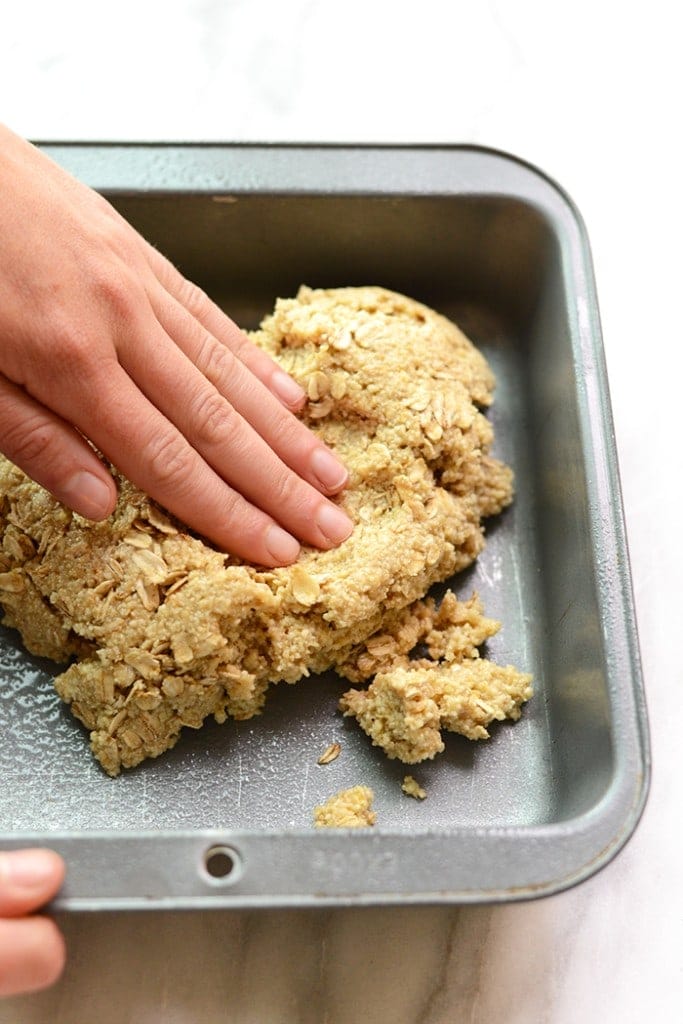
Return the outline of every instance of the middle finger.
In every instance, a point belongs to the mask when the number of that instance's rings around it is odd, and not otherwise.
[[[143,393],[177,428],[214,471],[233,488],[304,542],[325,549],[341,543],[351,532],[352,524],[344,512],[288,466],[242,414],[159,327],[158,337],[148,346],[135,346],[120,354],[121,363]],[[235,359],[234,366],[236,378],[249,372]],[[310,434],[309,450],[320,445],[314,435]],[[290,417],[274,399],[279,414]],[[292,417],[295,426],[306,429]]]
[[[323,493],[336,495],[348,481],[348,472],[330,449],[276,399],[269,390],[250,370],[233,351],[218,340],[173,297],[165,293],[155,293],[150,300],[161,327],[201,372],[258,433],[289,467]]]

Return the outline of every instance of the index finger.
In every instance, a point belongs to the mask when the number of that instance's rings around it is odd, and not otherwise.
[[[173,264],[149,243],[143,240],[149,263],[159,283],[212,335],[223,344],[290,410],[297,411],[304,405],[306,394],[299,384],[262,350],[256,346],[230,317],[217,306],[200,287],[187,280]]]

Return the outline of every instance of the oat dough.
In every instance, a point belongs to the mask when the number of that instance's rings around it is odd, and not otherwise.
[[[376,678],[370,690],[351,690],[342,705],[389,754],[413,761],[438,752],[440,727],[483,737],[487,720],[516,715],[530,693],[528,676],[478,660],[477,646],[496,628],[475,600],[460,603],[451,595],[442,610],[422,599],[433,582],[444,580],[471,563],[483,547],[482,518],[496,514],[512,499],[511,471],[489,454],[493,430],[481,410],[491,402],[494,378],[484,359],[455,325],[419,303],[377,287],[320,290],[302,288],[296,298],[281,300],[252,337],[306,387],[309,399],[303,418],[340,455],[350,470],[350,484],[341,501],[357,526],[343,546],[328,552],[305,549],[294,567],[265,570],[246,565],[209,547],[120,477],[117,509],[105,524],[93,524],[68,511],[0,456],[0,596],[7,624],[18,628],[29,650],[70,665],[55,679],[56,690],[90,732],[91,750],[111,776],[175,745],[183,726],[199,727],[207,716],[249,718],[261,710],[269,685],[333,668],[357,685]],[[420,727],[410,714],[416,686],[430,713]],[[427,641],[430,657],[406,664],[412,646]],[[445,682],[462,661],[477,670]]]
[[[316,828],[361,828],[373,826],[376,821],[376,813],[371,809],[375,794],[368,786],[358,785],[342,791],[329,798],[324,804],[314,807],[314,823]]]

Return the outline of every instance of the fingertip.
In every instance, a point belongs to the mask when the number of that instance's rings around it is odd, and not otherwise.
[[[302,387],[290,376],[280,369],[276,369],[273,373],[270,380],[270,389],[281,402],[288,408],[293,411],[299,411],[304,405],[306,398],[306,394]]]
[[[313,450],[310,457],[310,467],[320,489],[329,494],[337,494],[348,484],[349,474],[346,468],[328,448],[320,446]]]
[[[354,525],[343,509],[331,502],[325,502],[320,505],[316,515],[316,524],[327,546],[336,547],[345,541],[352,533]]]
[[[34,898],[43,902],[50,898],[60,887],[64,879],[65,865],[62,857],[53,850],[40,848],[29,848],[0,853],[0,883],[20,892],[24,898]]]
[[[59,499],[71,509],[89,520],[97,522],[105,520],[114,510],[116,503],[116,489],[113,481],[110,477],[105,479],[87,470],[79,470],[68,479],[58,495]]]
[[[277,525],[273,524],[268,527],[264,536],[264,545],[270,557],[273,567],[290,565],[297,560],[300,550],[300,546],[297,540]]]
[[[38,991],[49,987],[56,983],[65,969],[67,954],[66,943],[60,930],[52,919],[44,916],[40,916],[31,919],[35,934],[33,938],[34,956],[31,982],[33,991]]]
[[[64,971],[67,957],[66,943],[56,923],[46,916],[34,916],[13,920],[0,920],[0,997],[8,997],[42,990],[54,984]]]
[[[66,874],[66,865],[64,859],[55,850],[44,850],[43,852],[47,855],[53,866],[51,878],[56,892],[60,889],[64,881]]]

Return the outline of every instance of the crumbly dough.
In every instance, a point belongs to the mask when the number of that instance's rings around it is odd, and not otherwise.
[[[314,810],[314,821],[317,828],[369,827],[375,824],[377,814],[371,809],[374,796],[373,790],[366,786],[358,785],[335,794],[322,805],[316,806]]]
[[[512,472],[490,454],[493,430],[481,410],[492,400],[493,376],[485,360],[456,326],[421,304],[381,288],[301,289],[296,298],[281,300],[252,337],[306,388],[310,400],[302,417],[349,466],[350,484],[340,501],[356,524],[352,536],[334,551],[303,550],[297,565],[274,570],[258,569],[218,552],[169,516],[126,480],[118,477],[119,501],[108,522],[95,525],[70,512],[0,456],[0,593],[6,624],[18,628],[29,650],[70,665],[54,681],[58,692],[89,730],[92,751],[111,776],[175,745],[183,726],[200,727],[206,717],[246,719],[260,712],[269,685],[333,668],[355,685],[376,677],[368,692],[352,690],[343,697],[343,706],[389,754],[413,762],[440,750],[439,727],[480,738],[493,718],[519,716],[519,704],[531,694],[527,678],[477,659],[477,648],[498,626],[484,616],[476,597],[463,603],[450,594],[439,608],[424,596],[435,581],[443,581],[471,563],[484,546],[482,520],[499,512],[512,498]],[[409,653],[423,642],[429,658],[409,663]],[[412,695],[424,710],[419,728]]]
[[[341,706],[345,714],[354,716],[375,745],[381,747],[388,756],[410,764],[433,758],[444,749],[441,729],[458,733],[475,740],[489,738],[487,727],[494,720],[519,719],[520,705],[531,696],[530,677],[509,666],[502,667],[482,658],[455,663],[420,664],[416,667],[397,667],[387,672],[378,673],[367,691],[351,690],[342,697]]]
[[[412,797],[417,800],[423,800],[426,798],[427,794],[425,790],[415,779],[412,775],[407,775],[403,778],[401,789],[407,795]]]

